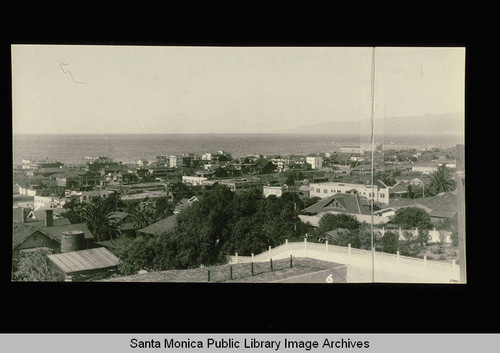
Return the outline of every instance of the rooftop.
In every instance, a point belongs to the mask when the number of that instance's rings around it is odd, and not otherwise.
[[[64,253],[47,255],[48,259],[62,271],[67,274],[93,270],[106,269],[118,266],[120,261],[117,257],[104,247],[96,248]]]
[[[164,219],[159,221],[139,230],[138,231],[138,232],[148,234],[157,235],[165,233],[171,230],[175,227],[177,215],[174,214]]]
[[[303,210],[302,213],[319,214],[324,212],[333,211],[354,214],[362,214],[367,215],[371,214],[370,203],[366,198],[354,194],[340,193],[336,194],[321,200],[309,207]],[[378,209],[379,207],[374,207],[374,209]]]

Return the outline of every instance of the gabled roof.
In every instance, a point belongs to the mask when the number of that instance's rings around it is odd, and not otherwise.
[[[85,235],[84,239],[93,239],[94,237],[90,231],[85,223],[79,223],[77,224],[61,225],[57,226],[47,227],[40,228],[40,229],[54,238],[61,242],[62,234],[67,231],[83,231]]]
[[[164,219],[150,225],[144,228],[139,230],[138,232],[148,234],[155,235],[159,235],[167,232],[171,230],[175,227],[177,215],[174,214]]]
[[[34,219],[39,220],[45,220],[46,216],[46,209],[37,209],[39,210],[34,210],[30,212]],[[51,208],[49,209],[53,211],[53,215],[59,215],[64,212],[65,212],[65,209],[61,207],[57,207],[59,208]]]
[[[12,232],[13,238],[12,249],[15,249],[17,247],[37,231],[47,236],[47,234],[46,234],[37,227],[30,225],[26,223],[19,223],[13,222],[12,227]]]
[[[436,217],[440,218],[447,217],[453,217],[457,213],[458,201],[456,190],[451,192],[445,192],[435,196],[413,199],[397,199],[390,203],[387,208],[391,208],[395,210],[410,207],[418,207],[426,209],[432,217]]]
[[[330,211],[343,212],[353,214],[362,214],[367,215],[371,214],[370,207],[370,202],[365,198],[358,195],[352,194],[343,193],[339,193],[323,199],[319,201],[315,204],[301,211],[304,213],[320,214],[321,213]]]
[[[390,193],[394,194],[397,193],[404,193],[408,192],[408,185],[410,185],[410,183],[408,182],[404,182],[400,181],[394,186],[390,189]]]
[[[104,247],[96,248],[64,253],[47,255],[48,259],[63,272],[67,274],[93,270],[108,269],[118,266],[120,261],[116,256]]]

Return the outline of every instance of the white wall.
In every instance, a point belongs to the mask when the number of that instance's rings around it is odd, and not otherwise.
[[[310,197],[319,197],[324,198],[332,196],[337,193],[346,193],[354,189],[357,191],[359,196],[362,196],[370,200],[373,199],[384,204],[389,204],[389,188],[379,189],[376,185],[373,189],[375,197],[369,195],[373,192],[372,191],[371,187],[360,184],[341,183],[331,182],[327,182],[323,183],[310,183]]]

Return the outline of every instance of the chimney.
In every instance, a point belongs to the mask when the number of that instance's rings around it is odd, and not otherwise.
[[[51,209],[46,209],[45,212],[45,227],[52,227],[53,225],[53,210]]]
[[[22,223],[26,223],[27,219],[27,213],[24,207],[17,207],[13,209],[13,221]]]

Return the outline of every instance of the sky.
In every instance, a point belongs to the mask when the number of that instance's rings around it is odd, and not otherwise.
[[[30,45],[12,45],[12,78],[13,134],[104,133],[273,133],[310,124],[371,119],[372,47],[186,47],[118,46]],[[444,114],[464,111],[465,48],[379,48],[375,50],[375,118],[415,116],[426,114]]]

